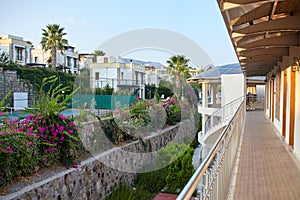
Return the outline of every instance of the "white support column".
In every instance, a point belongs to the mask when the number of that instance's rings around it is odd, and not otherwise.
[[[207,97],[208,87],[207,83],[202,83],[202,106],[203,108],[207,108],[208,106],[208,99]],[[205,131],[205,122],[207,118],[208,117],[204,114],[202,114],[202,133],[205,133],[206,129]]]

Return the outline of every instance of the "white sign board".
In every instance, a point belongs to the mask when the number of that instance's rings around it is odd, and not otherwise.
[[[28,107],[28,93],[14,93],[14,108],[15,112],[17,110],[23,110]]]

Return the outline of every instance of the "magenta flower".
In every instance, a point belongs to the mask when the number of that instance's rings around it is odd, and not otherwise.
[[[68,129],[68,133],[71,134],[73,133],[73,130],[70,129],[69,131]]]
[[[55,140],[58,133],[58,130],[56,130],[51,133],[53,133],[53,137]]]
[[[67,119],[63,114],[59,114],[59,118],[64,121],[65,120]]]
[[[6,149],[7,153],[10,154],[14,151],[11,150],[13,149],[9,147],[7,148]]]
[[[60,141],[63,141],[64,140],[64,136],[61,136]]]
[[[70,122],[69,124],[71,127],[75,127],[75,126],[74,122]]]
[[[26,144],[28,148],[29,147],[32,145],[32,142],[29,142]]]
[[[40,127],[38,127],[38,131],[41,133],[44,133],[45,129],[46,128]]]
[[[0,111],[0,116],[4,114],[4,112]]]
[[[31,114],[26,117],[26,121],[28,121],[32,118],[30,117],[31,115]]]
[[[63,132],[64,130],[64,126],[59,126],[58,124],[58,130],[59,132]]]
[[[2,135],[5,136],[9,133],[7,132],[3,132]]]

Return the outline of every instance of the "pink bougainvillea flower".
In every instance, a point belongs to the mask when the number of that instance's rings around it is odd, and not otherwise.
[[[60,133],[64,131],[64,126],[59,126],[58,124],[58,130]]]
[[[70,129],[69,131],[68,129],[68,133],[71,134],[73,133],[73,130]]]
[[[10,154],[13,152],[12,148],[8,147],[9,148],[6,148],[7,153]]]
[[[32,145],[32,142],[29,142],[26,144],[28,148],[29,147]]]
[[[44,133],[45,129],[46,128],[40,127],[38,127],[38,131],[41,133]]]
[[[60,141],[63,141],[64,140],[64,136],[61,136]]]
[[[2,135],[5,136],[9,133],[7,132],[3,132]]]
[[[75,127],[75,126],[74,122],[70,122],[69,124],[71,127]]]
[[[64,121],[65,120],[67,119],[63,114],[59,114],[59,118]]]

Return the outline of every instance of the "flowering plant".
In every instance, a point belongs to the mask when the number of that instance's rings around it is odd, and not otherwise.
[[[50,116],[44,113],[45,114],[31,114],[25,119],[21,121],[18,119],[15,120],[4,118],[3,122],[5,123],[0,129],[0,168],[3,169],[0,173],[0,185],[2,184],[11,182],[14,178],[26,175],[31,174],[40,169],[51,166],[57,163],[61,163],[67,166],[77,166],[76,157],[77,159],[77,152],[81,147],[76,128],[72,120],[60,114]]]
[[[167,115],[167,119],[166,123],[170,125],[174,125],[175,124],[181,120],[181,112],[179,103],[177,99],[175,98],[167,98],[167,99],[163,101],[163,106],[166,111]]]

